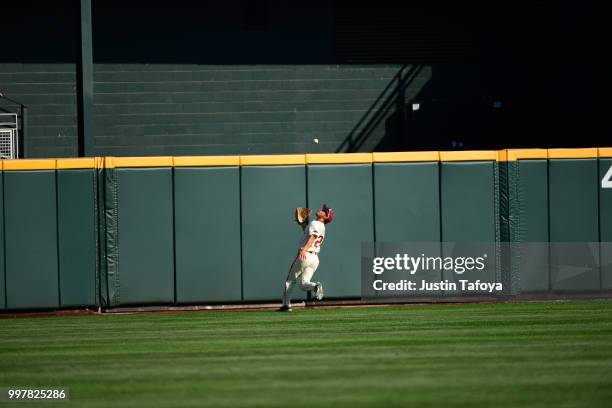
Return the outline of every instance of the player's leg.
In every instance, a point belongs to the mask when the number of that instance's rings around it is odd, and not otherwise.
[[[299,276],[299,284],[301,289],[305,291],[310,291],[315,289],[316,284],[311,281],[314,274],[318,266],[319,262],[318,256],[310,253],[306,253],[306,259],[302,263],[301,273]]]
[[[318,267],[319,263],[319,259],[317,255],[311,254],[306,254],[307,258],[303,263],[302,272],[299,278],[299,283],[302,290],[307,291],[313,291],[314,296],[317,300],[321,300],[323,297],[323,290],[322,286],[320,282],[312,282],[312,278]]]
[[[296,256],[293,261],[291,265],[286,279],[284,285],[283,296],[282,301],[282,305],[281,309],[285,310],[290,309],[291,305],[291,293],[299,276],[301,272],[301,266],[298,257]]]
[[[304,268],[302,273],[300,276],[299,281],[299,285],[301,289],[307,292],[315,289],[316,284],[310,281],[315,271],[311,266],[309,266]]]

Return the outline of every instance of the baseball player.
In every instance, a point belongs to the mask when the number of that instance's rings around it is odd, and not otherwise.
[[[318,254],[325,239],[325,225],[333,220],[333,210],[329,208],[324,204],[321,210],[317,211],[316,215],[316,219],[308,224],[308,217],[310,214],[310,209],[300,208],[296,208],[296,220],[303,230],[303,233],[298,251],[291,265],[285,282],[283,296],[282,305],[279,311],[291,311],[291,292],[295,284],[298,283],[301,289],[307,292],[314,291],[314,295],[317,300],[323,299],[323,289],[320,282],[312,282],[311,280],[319,264]]]

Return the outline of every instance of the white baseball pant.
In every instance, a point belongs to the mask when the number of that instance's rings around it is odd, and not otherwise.
[[[308,252],[307,252],[303,261],[299,259],[299,254],[294,258],[285,282],[285,286],[283,294],[283,306],[291,306],[291,291],[297,282],[301,289],[307,292],[315,289],[316,285],[311,280],[319,264],[319,260],[318,255]]]

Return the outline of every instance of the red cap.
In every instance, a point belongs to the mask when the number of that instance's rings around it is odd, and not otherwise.
[[[328,208],[326,214],[326,219],[324,223],[326,224],[332,222],[333,220],[334,213],[332,209]]]

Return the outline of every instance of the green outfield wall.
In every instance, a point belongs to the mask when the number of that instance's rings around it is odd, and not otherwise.
[[[308,166],[308,204],[314,208],[320,208],[324,202],[338,214],[326,230],[327,235],[322,248],[319,267],[316,279],[326,283],[326,295],[331,298],[354,297],[360,297],[361,291],[361,272],[360,265],[362,241],[373,241],[374,222],[372,178],[372,169],[371,164],[314,164]]]
[[[117,219],[117,263],[118,303],[125,304],[160,303],[174,303],[174,284],[173,189],[172,168],[116,169]]]
[[[56,173],[57,182],[58,261],[60,285],[60,302],[62,307],[78,307],[94,305],[98,303],[97,260],[98,245],[96,208],[97,204],[97,175],[95,169],[58,169]]]
[[[241,197],[242,215],[241,219],[242,237],[242,279],[243,301],[259,301],[279,298],[290,266],[297,253],[301,232],[294,222],[287,222],[280,214],[283,208],[294,208],[306,205],[306,178],[305,165],[258,166],[242,166],[241,187]]]
[[[599,180],[603,181],[599,184],[599,220],[600,242],[612,242],[612,188],[602,188],[602,184],[607,184],[612,183],[612,158],[608,158],[600,157],[599,162]],[[601,244],[601,264],[602,266],[601,275],[602,290],[612,290],[612,245]]]
[[[550,273],[548,244],[549,240],[548,168],[548,163],[546,159],[532,159],[530,160],[518,160],[509,162],[509,214],[511,238],[511,242],[526,242],[534,246],[534,251],[522,251],[521,256],[514,259],[516,271],[523,271],[520,276],[520,291],[525,292],[549,291],[549,277]]]
[[[315,280],[323,282],[327,299],[352,299],[361,297],[360,260],[362,242],[438,243],[441,256],[453,256],[474,245],[492,257],[479,275],[483,280],[500,282],[506,269],[511,270],[513,294],[586,292],[605,293],[611,289],[612,193],[611,183],[612,149],[550,149],[464,152],[421,152],[239,156],[54,159],[2,161],[1,189],[0,308],[8,310],[111,307],[127,305],[175,305],[278,301],[302,232],[293,221],[293,208],[304,205],[317,210],[324,202],[335,210],[335,220],[329,225]],[[456,279],[449,273],[432,272],[426,280]],[[307,296],[297,288],[294,299],[304,300]],[[455,295],[459,293],[436,291],[426,295]]]
[[[472,245],[472,243],[481,243],[486,247],[476,252],[490,255],[495,254],[494,243],[500,240],[496,236],[496,225],[498,221],[496,217],[495,196],[495,161],[473,161],[441,162],[441,169],[440,184],[441,238],[442,242],[454,242],[458,244],[450,247],[443,246],[443,257],[460,256],[467,249],[465,245]],[[496,259],[489,259],[487,268],[479,272],[473,271],[477,278],[491,282],[496,282]],[[444,271],[442,279],[456,282],[459,277],[451,271]]]
[[[5,252],[4,229],[4,173],[2,173],[2,177],[0,177],[0,203],[2,210],[0,218],[0,227],[2,231],[0,235],[0,310],[6,309],[5,284]]]
[[[374,237],[379,242],[412,242],[417,252],[421,249],[418,243],[427,242],[439,242],[441,230],[440,219],[440,166],[437,151],[412,157],[422,161],[404,162],[373,162],[373,169]],[[424,274],[423,279],[432,282],[440,281],[443,275],[438,271],[431,271]],[[441,246],[438,253],[434,248],[428,247],[427,251],[433,255],[441,255]],[[382,160],[390,156],[377,154],[377,158]],[[434,295],[440,295],[439,291],[435,291]],[[424,292],[422,294],[432,295]]]
[[[600,290],[600,266],[599,248],[590,248],[586,246],[580,251],[568,253],[564,249],[564,245],[558,246],[557,242],[599,242],[599,208],[598,166],[597,159],[566,159],[548,158],[549,190],[550,252],[551,290]]]
[[[240,167],[236,166],[188,167],[175,167],[174,172],[174,217],[175,239],[176,302],[183,304],[210,302],[234,302],[242,300],[240,189]]]
[[[95,306],[99,303],[98,260],[99,248],[97,214],[97,178],[96,164],[100,159],[84,159],[7,161],[3,164],[2,181],[3,214],[1,224],[3,233],[2,260],[2,305],[10,309],[41,309]]]
[[[31,170],[33,171],[4,172],[4,204],[5,262],[7,309],[33,308],[56,308],[60,307],[58,255],[56,184],[56,175],[54,170]]]

